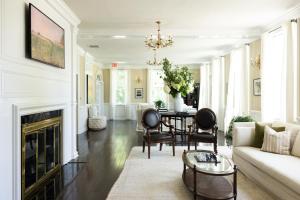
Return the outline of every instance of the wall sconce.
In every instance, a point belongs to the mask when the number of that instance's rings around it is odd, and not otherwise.
[[[135,79],[138,84],[140,84],[142,81],[142,79],[138,76],[137,75],[136,79]]]
[[[251,58],[251,65],[252,67],[260,69],[261,65],[261,57],[259,53],[255,58],[256,59]]]

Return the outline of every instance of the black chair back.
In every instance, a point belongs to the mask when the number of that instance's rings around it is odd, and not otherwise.
[[[160,118],[159,113],[154,109],[150,108],[146,110],[143,112],[142,121],[142,125],[145,127],[143,128],[153,129],[157,128],[160,124]]]
[[[208,130],[213,129],[217,122],[215,121],[217,121],[215,113],[210,109],[208,108],[202,108],[196,113],[195,120],[197,127],[201,129],[202,130]]]

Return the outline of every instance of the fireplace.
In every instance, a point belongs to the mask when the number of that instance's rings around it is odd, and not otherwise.
[[[35,199],[35,196],[45,196],[48,191],[53,192],[53,197],[57,196],[61,187],[60,177],[62,145],[62,110],[57,110],[53,111],[21,116],[21,176],[22,199]]]

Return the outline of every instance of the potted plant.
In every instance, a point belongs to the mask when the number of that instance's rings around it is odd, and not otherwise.
[[[177,67],[173,68],[172,65],[167,58],[163,58],[163,69],[164,75],[160,77],[164,80],[165,86],[165,91],[171,95],[175,100],[174,105],[174,110],[177,112],[182,112],[183,110],[183,101],[182,97],[184,97],[188,94],[193,91],[193,87],[194,83],[191,72],[189,71],[188,67],[184,66],[185,67],[181,67],[175,66]]]
[[[155,106],[157,110],[162,109],[160,108],[165,108],[165,103],[161,100],[156,100],[158,101],[154,101]]]
[[[233,126],[235,122],[254,122],[255,120],[250,116],[237,116],[233,117],[231,121],[227,130],[226,134],[225,138],[226,137],[227,144],[231,144],[232,138],[232,136]]]

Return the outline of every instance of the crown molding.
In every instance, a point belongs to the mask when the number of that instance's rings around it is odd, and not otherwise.
[[[68,6],[64,1],[60,0],[46,0],[49,4],[50,5],[62,16],[74,26],[77,27],[80,23],[81,21],[77,16]]]
[[[280,25],[285,22],[295,18],[299,18],[300,16],[300,3],[294,7],[290,9],[284,14],[273,21],[271,23],[267,24],[261,28],[261,34],[263,34],[265,32],[269,31],[274,28]]]

